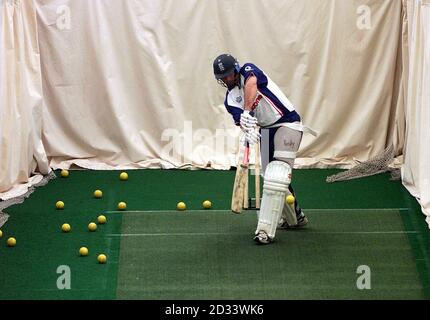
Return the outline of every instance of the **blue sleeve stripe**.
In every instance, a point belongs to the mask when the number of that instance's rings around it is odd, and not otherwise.
[[[242,66],[241,71],[240,73],[244,76],[245,82],[252,75],[256,76],[257,78],[257,87],[266,86],[268,82],[268,80],[266,76],[258,67],[251,63],[247,63]]]

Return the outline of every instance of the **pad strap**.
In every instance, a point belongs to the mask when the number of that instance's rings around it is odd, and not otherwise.
[[[296,154],[298,153],[291,151],[274,151],[274,158],[279,158],[294,159],[296,158]]]

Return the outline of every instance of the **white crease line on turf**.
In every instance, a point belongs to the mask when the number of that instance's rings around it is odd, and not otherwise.
[[[149,213],[168,212],[182,212],[180,213],[192,212],[232,212],[229,210],[190,210],[178,211],[175,209],[171,209],[173,210],[137,210],[133,211],[129,210],[119,211],[103,211],[106,213]]]
[[[203,236],[222,235],[231,235],[231,233],[148,233],[144,234],[108,234],[105,236],[118,237],[136,237],[155,236]]]
[[[209,236],[230,235],[246,235],[243,233],[239,234],[233,233],[137,233],[135,234],[107,234],[106,237],[141,237],[164,236]],[[345,235],[352,234],[414,234],[421,233],[418,231],[359,231],[353,232],[355,231],[347,232],[321,232],[307,231],[306,232],[304,228],[300,233],[309,234],[347,234]],[[248,235],[248,233],[245,234]]]
[[[333,209],[327,208],[322,209],[314,208],[301,208],[305,211],[331,211],[329,212],[338,211],[406,211],[411,209],[409,208],[342,208],[337,208]],[[231,210],[192,210],[178,211],[174,209],[170,210],[138,210],[130,211],[126,210],[122,211],[105,211],[105,213],[144,213],[171,212],[180,212],[184,213],[189,212],[231,212]],[[255,211],[255,209],[243,210],[246,211]]]
[[[87,292],[96,292],[100,293],[101,290],[99,289],[66,289],[70,292],[80,291]],[[28,291],[32,292],[33,291],[37,292],[44,291],[55,291],[64,290],[62,289],[29,289]],[[110,261],[109,263],[111,263]]]
[[[342,208],[331,209],[329,208],[320,209],[314,208],[302,208],[304,212],[305,211],[307,210],[312,211],[406,211],[411,209],[409,208]]]

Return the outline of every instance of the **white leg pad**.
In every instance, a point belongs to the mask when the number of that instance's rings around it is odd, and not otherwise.
[[[269,163],[265,171],[264,183],[263,188],[263,193],[256,234],[262,231],[266,232],[269,237],[273,239],[275,236],[276,231],[282,212],[285,202],[285,198],[291,179],[292,168],[285,162],[275,160]]]

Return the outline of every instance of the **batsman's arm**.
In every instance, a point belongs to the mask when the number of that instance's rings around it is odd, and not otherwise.
[[[244,90],[244,109],[248,111],[253,111],[254,105],[254,101],[256,100],[257,94],[257,77],[253,75],[252,75],[247,78],[247,79],[245,83]]]

